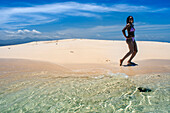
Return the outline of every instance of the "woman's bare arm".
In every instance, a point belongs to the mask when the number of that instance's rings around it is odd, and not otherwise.
[[[125,30],[129,27],[130,27],[130,24],[129,23],[123,28],[122,32],[125,38],[129,38],[126,36]]]

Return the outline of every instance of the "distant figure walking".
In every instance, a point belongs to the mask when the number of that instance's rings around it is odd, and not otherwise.
[[[121,66],[124,60],[130,55],[131,55],[130,59],[127,61],[128,65],[133,65],[136,63],[131,62],[134,57],[138,51],[137,49],[137,45],[134,37],[135,37],[134,33],[135,31],[134,24],[133,26],[134,20],[132,16],[128,16],[127,19],[127,25],[123,28],[122,32],[124,36],[126,39],[126,43],[127,43],[129,48],[129,52],[121,59],[120,60],[120,66]],[[128,34],[128,36],[126,36],[125,30],[127,30]]]

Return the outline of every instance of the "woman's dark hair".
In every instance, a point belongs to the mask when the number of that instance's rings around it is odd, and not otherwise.
[[[129,20],[130,17],[132,17],[133,21],[134,24],[134,21],[133,16],[129,16],[128,15],[126,22],[127,24],[130,23]]]

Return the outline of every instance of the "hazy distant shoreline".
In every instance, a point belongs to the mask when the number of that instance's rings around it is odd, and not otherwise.
[[[15,45],[28,43],[32,42],[41,41],[47,41],[62,40],[67,39],[69,38],[65,38],[51,39],[44,39],[36,38],[32,38],[26,37],[28,38],[18,39],[10,39],[4,40],[0,39],[0,48],[2,46]],[[100,38],[102,39],[92,38],[93,39],[85,38],[74,38],[77,39],[82,39],[97,40],[107,40],[122,41],[126,39],[108,39]],[[161,42],[170,43],[170,41],[155,40],[135,40],[138,41],[142,41],[157,42]],[[71,39],[70,37],[69,39]]]

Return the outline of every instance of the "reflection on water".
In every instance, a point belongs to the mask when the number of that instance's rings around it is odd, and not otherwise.
[[[111,73],[94,77],[55,77],[51,76],[43,75],[36,77],[32,77],[25,79],[18,79],[14,81],[10,82],[7,80],[1,79],[0,82],[3,86],[0,86],[0,112],[61,112],[104,112],[102,113],[108,112],[125,113],[123,112],[131,113],[146,112],[167,113],[170,107],[169,102],[170,89],[168,83],[169,80],[168,75],[159,75],[160,80],[153,77],[157,76],[157,75],[139,77],[127,77],[127,75],[119,73],[116,74]],[[139,92],[137,88],[140,86],[152,88],[152,92]],[[150,76],[152,78],[145,79]],[[151,82],[148,81],[151,80]]]

